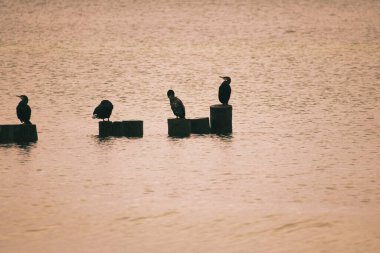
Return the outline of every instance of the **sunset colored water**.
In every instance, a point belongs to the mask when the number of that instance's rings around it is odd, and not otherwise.
[[[32,122],[37,125],[39,141],[31,145],[0,144],[0,252],[174,252],[213,252],[218,253],[247,252],[359,252],[374,253],[380,250],[380,1],[325,0],[254,0],[186,1],[164,0],[151,1],[113,0],[14,1],[0,0],[0,124],[19,124],[16,115],[17,95],[27,94],[32,111]],[[199,135],[179,139],[167,137],[167,118],[173,117],[166,92],[172,88],[185,105],[188,118],[209,117],[209,106],[218,103],[217,93],[222,74],[232,77],[233,134],[229,136]],[[109,99],[115,105],[111,120],[139,119],[144,121],[144,137],[140,139],[116,138],[98,139],[98,121],[91,118],[93,110],[104,99]]]

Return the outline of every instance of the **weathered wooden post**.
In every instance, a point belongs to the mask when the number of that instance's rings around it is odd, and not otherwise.
[[[211,129],[212,134],[213,133],[222,134],[228,134],[232,133],[232,106],[230,105],[224,105],[220,104],[218,105],[214,105],[210,106]]]
[[[114,121],[112,124],[112,136],[119,137],[125,136],[124,135],[125,131],[124,130],[124,126],[123,122],[119,121]]]
[[[35,142],[38,140],[37,129],[36,125],[32,124],[20,124],[16,125],[0,125],[0,142],[6,143],[15,142]]]
[[[168,124],[168,135],[172,137],[186,137],[190,136],[191,130],[191,125],[190,120],[181,118],[173,118],[167,120]]]
[[[38,140],[37,130],[36,125],[30,124],[31,125],[23,124],[21,125],[16,126],[14,133],[15,141],[18,142],[34,142]]]
[[[210,132],[209,118],[207,117],[205,118],[200,118],[190,119],[191,125],[191,133],[200,134],[209,134]]]
[[[14,140],[13,135],[14,137],[14,126],[12,125],[0,125],[0,142],[5,143],[13,142]]]
[[[139,120],[131,120],[127,121],[123,121],[124,129],[124,136],[129,137],[143,137],[143,121]]]
[[[105,137],[112,136],[112,122],[110,121],[99,121],[99,137]]]

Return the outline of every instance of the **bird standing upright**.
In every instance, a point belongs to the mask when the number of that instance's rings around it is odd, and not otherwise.
[[[231,93],[231,89],[230,85],[231,81],[231,78],[227,76],[223,77],[224,76],[220,76],[220,78],[224,79],[224,80],[220,86],[219,89],[218,97],[220,102],[224,105],[228,105],[228,101],[229,101]]]
[[[177,118],[185,118],[185,108],[181,100],[175,96],[175,94],[173,90],[169,90],[167,93],[167,95],[170,101],[171,108],[174,114]]]
[[[22,96],[18,96],[21,100],[16,108],[16,111],[18,119],[24,124],[33,124],[30,122],[31,114],[31,109],[29,105],[28,104],[28,97],[25,95],[20,95]]]
[[[103,120],[107,118],[109,122],[109,119],[112,113],[113,108],[113,104],[108,100],[102,100],[100,104],[95,109],[93,113],[93,118],[98,118]]]

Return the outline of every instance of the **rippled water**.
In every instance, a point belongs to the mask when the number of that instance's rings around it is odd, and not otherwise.
[[[19,100],[15,95],[28,94],[33,112],[31,121],[38,126],[39,141],[31,145],[0,144],[0,252],[378,252],[380,245],[380,189],[379,185],[380,137],[379,101],[380,67],[380,2],[376,0],[297,1],[293,0],[275,1],[167,1],[12,1],[0,0],[0,124],[18,123],[14,110]],[[166,118],[172,117],[166,91],[173,88],[186,106],[188,117],[205,117],[209,115],[209,106],[217,103],[217,89],[221,81],[218,75],[228,75],[232,77],[233,136],[194,136],[183,139],[167,138]],[[93,108],[103,99],[111,100],[115,107],[111,120],[144,119],[144,139],[113,138],[100,140],[97,136],[97,121],[90,119]]]

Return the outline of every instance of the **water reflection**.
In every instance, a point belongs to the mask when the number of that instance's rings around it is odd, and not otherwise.
[[[167,136],[168,140],[170,141],[177,142],[184,139],[189,139],[193,136],[189,135],[191,136]]]
[[[34,152],[38,147],[37,143],[33,143],[31,142],[29,143],[20,143],[4,144],[0,144],[0,152],[2,153],[0,162],[1,161],[6,164],[9,164],[9,161],[13,161],[10,163],[22,165],[27,164],[33,159]],[[16,160],[12,159],[13,155],[9,156],[9,154],[14,154],[14,156]]]
[[[232,141],[233,139],[233,135],[232,133],[230,134],[217,134],[211,136],[221,139],[219,140],[228,141]]]
[[[33,149],[37,147],[37,143],[27,142],[29,143],[19,143],[15,144],[19,149],[24,150],[28,152],[29,152]]]
[[[37,143],[33,142],[23,142],[21,143],[0,143],[0,149],[4,148],[5,149],[14,148],[25,151],[25,152],[29,152],[33,149],[37,147]]]
[[[0,149],[3,148],[4,148],[4,149],[13,147],[15,144],[11,143],[0,143]]]
[[[115,142],[115,137],[107,136],[109,137],[101,137],[98,135],[91,135],[92,140],[97,144],[103,146],[110,146],[114,144]]]

